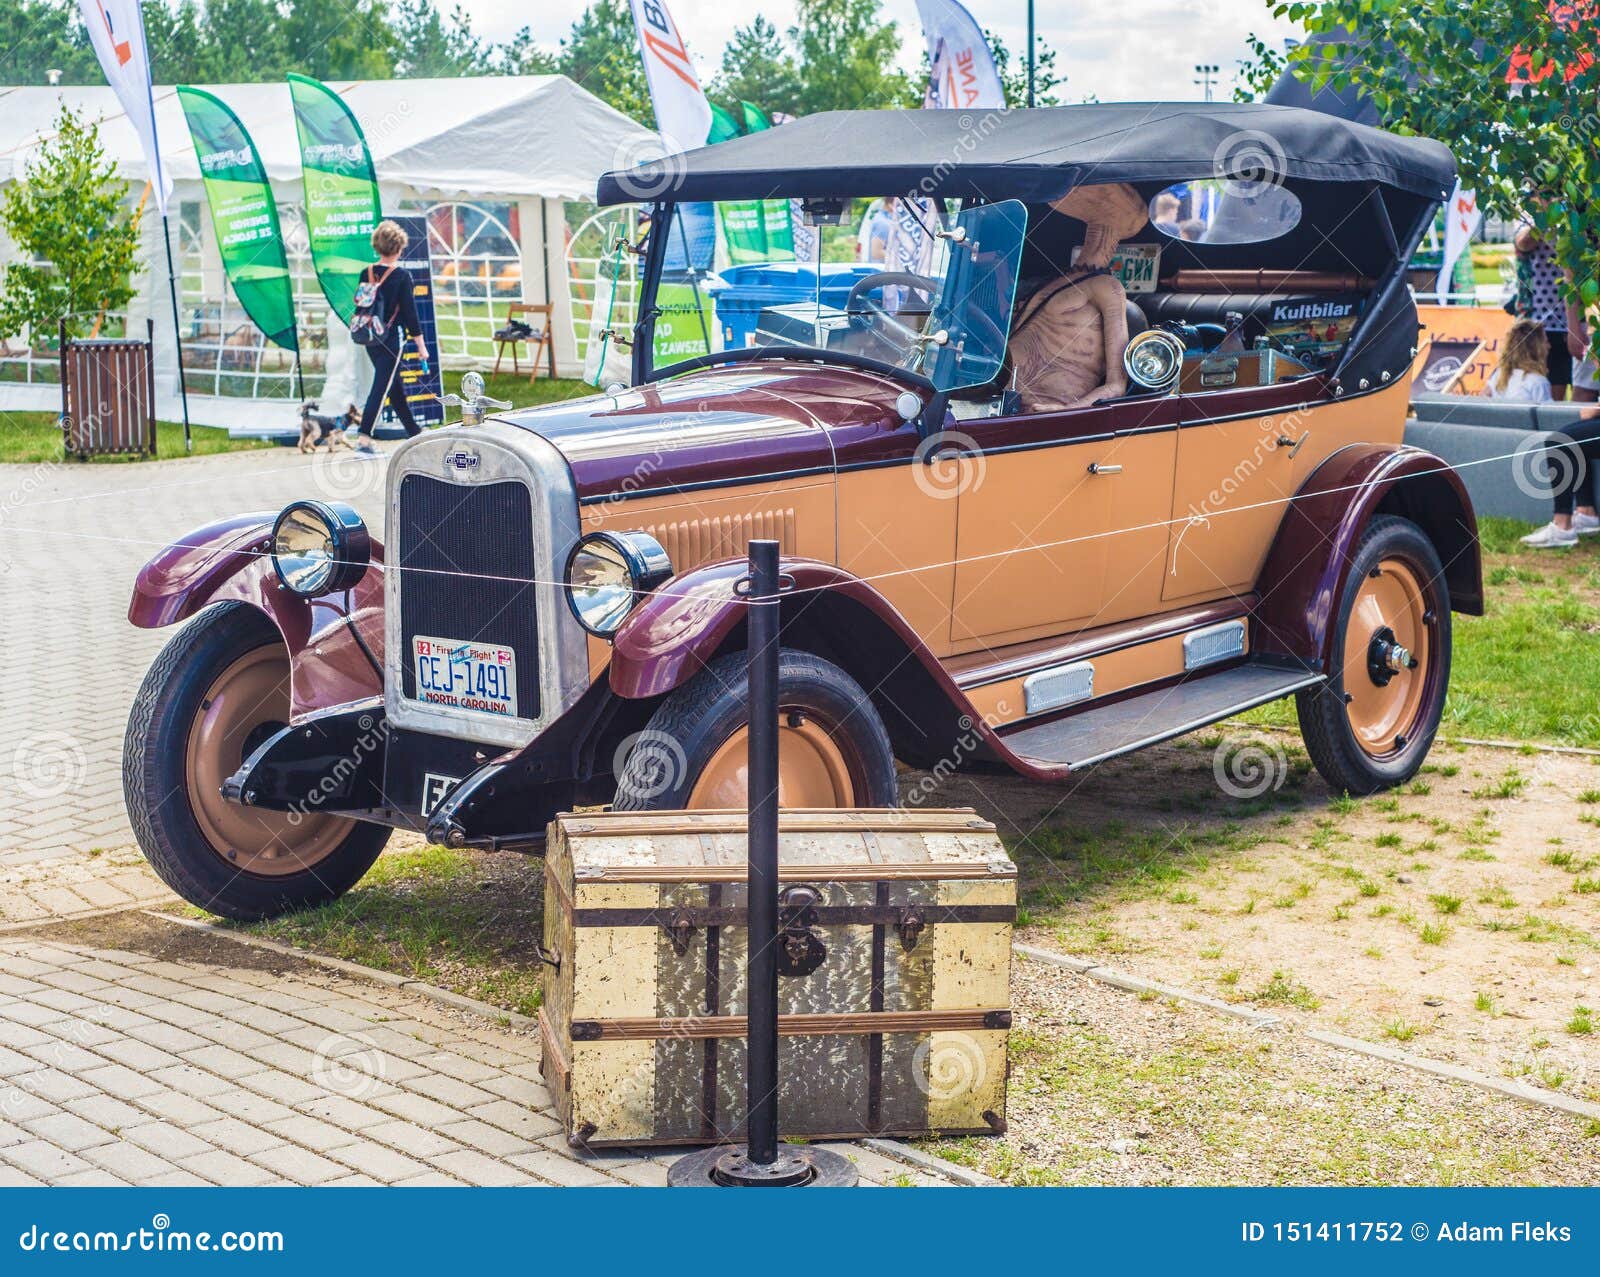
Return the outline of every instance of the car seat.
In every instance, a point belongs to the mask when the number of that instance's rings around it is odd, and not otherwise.
[[[1148,216],[1145,204],[1135,189],[1122,183],[1079,187],[1052,204],[1053,210],[1086,223],[1085,239],[1071,275],[1044,284],[1025,301],[1013,324],[1008,352],[1013,384],[1024,412],[1062,411],[1126,393],[1127,385],[1120,361],[1129,337],[1130,307],[1122,283],[1107,270],[1117,245],[1143,228]]]

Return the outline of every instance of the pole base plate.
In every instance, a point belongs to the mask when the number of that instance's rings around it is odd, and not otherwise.
[[[778,1156],[771,1165],[761,1166],[751,1161],[745,1145],[721,1146],[704,1149],[681,1157],[669,1170],[669,1187],[854,1187],[858,1181],[858,1173],[853,1163],[842,1154],[816,1147],[783,1143],[778,1146]]]

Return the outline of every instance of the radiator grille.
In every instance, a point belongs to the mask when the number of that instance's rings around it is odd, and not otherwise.
[[[509,481],[462,486],[414,473],[402,477],[398,500],[400,588],[401,650],[397,655],[404,698],[416,700],[412,640],[415,635],[490,643],[511,648],[516,656],[517,717],[532,720],[540,716],[538,632],[533,578],[537,577],[529,491],[521,482]]]
[[[795,515],[792,507],[742,515],[681,520],[644,525],[642,529],[655,538],[667,552],[676,572],[682,572],[706,562],[745,556],[751,539],[779,540],[782,553],[793,554],[795,545]]]

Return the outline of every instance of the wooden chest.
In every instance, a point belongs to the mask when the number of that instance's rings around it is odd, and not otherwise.
[[[786,1138],[998,1132],[1004,1129],[1011,932],[1016,910],[1016,872],[992,826],[969,810],[851,811],[784,811],[781,820],[780,970],[780,1132]],[[564,815],[551,828],[546,864],[545,947],[549,951],[540,1019],[543,1068],[570,1142],[590,1145],[711,1143],[742,1138],[745,1115],[746,838],[743,812],[661,812]]]

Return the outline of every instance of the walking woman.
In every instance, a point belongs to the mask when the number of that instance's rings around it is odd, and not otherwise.
[[[364,270],[356,295],[356,311],[351,324],[352,338],[366,349],[375,373],[362,415],[357,447],[363,452],[375,452],[372,431],[386,397],[409,437],[420,433],[420,427],[411,414],[398,368],[401,361],[403,333],[413,337],[424,372],[428,365],[428,355],[416,310],[412,277],[398,262],[409,241],[406,232],[392,220],[381,221],[370,238],[379,261]]]

